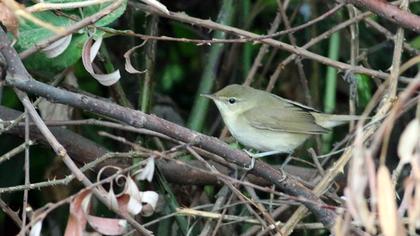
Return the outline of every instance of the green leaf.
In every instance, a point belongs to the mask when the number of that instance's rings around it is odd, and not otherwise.
[[[22,21],[20,25],[19,34],[19,39],[16,46],[25,49],[32,47],[34,43],[39,42],[54,35],[54,33],[48,30],[37,25],[30,21]],[[61,26],[65,27],[71,25],[73,21],[67,18],[62,16],[58,16],[50,11],[43,12],[35,13],[33,15],[40,20],[47,22],[55,26]]]
[[[74,3],[79,1],[69,0],[47,0],[49,1],[45,1],[43,2],[54,3],[69,3],[71,2]]]
[[[29,70],[38,71],[43,76],[49,77],[67,68],[77,62],[81,57],[82,49],[84,44],[88,37],[87,33],[83,32],[84,33],[74,33],[70,44],[66,50],[60,55],[54,58],[47,58],[41,51],[24,60],[25,64]],[[54,33],[29,21],[23,21],[20,28],[20,37],[15,47],[19,52],[28,49],[41,42],[53,36]],[[45,11],[37,13],[33,15],[41,20],[57,26],[67,27],[75,23],[73,20],[63,16],[59,16],[50,11]],[[111,23],[124,13],[128,1],[124,1],[119,8],[99,21],[98,21],[96,25],[103,26]],[[87,7],[83,9],[84,17],[97,13],[100,10],[108,6],[111,2],[108,3]],[[104,33],[101,30],[94,33],[97,36]],[[77,14],[78,11],[72,10],[72,14]],[[54,1],[49,2],[71,2],[69,1]]]
[[[48,58],[42,53],[37,53],[28,58],[24,60],[25,65],[29,70],[33,70],[42,72],[46,76],[53,75],[76,63],[81,57],[82,49],[85,42],[88,38],[87,34],[77,34],[79,35],[74,35],[70,44],[66,50],[60,55],[54,58]]]
[[[164,71],[162,81],[162,86],[164,91],[166,91],[170,90],[175,83],[181,81],[184,73],[183,72],[182,68],[177,64],[168,64],[164,69]]]
[[[75,63],[80,58],[82,45],[88,36],[75,34],[69,46],[62,54],[55,58],[50,59],[40,52],[33,55],[25,60],[25,64],[29,70],[33,70],[42,71],[45,76],[49,76],[54,74]],[[15,47],[19,52],[33,47],[35,44],[45,40],[54,35],[54,33],[33,23],[25,20],[21,25],[20,30],[20,36]],[[44,11],[46,12],[35,13],[34,16],[41,20],[57,26],[61,26],[65,27],[70,25],[74,22],[65,17],[55,15],[55,14],[49,11]]]
[[[358,96],[359,106],[361,107],[365,107],[368,103],[370,100],[372,96],[372,87],[371,83],[372,79],[369,76],[361,74],[356,74],[357,86]]]
[[[420,49],[420,36],[417,36],[416,38],[412,40],[409,44],[414,48],[416,49]]]
[[[108,25],[113,22],[117,19],[125,12],[127,5],[127,0],[126,0],[121,3],[121,4],[117,9],[100,20],[95,23],[96,26],[104,26]],[[84,18],[85,17],[87,17],[96,13],[112,4],[114,2],[107,2],[109,3],[100,4],[87,7],[83,9]]]

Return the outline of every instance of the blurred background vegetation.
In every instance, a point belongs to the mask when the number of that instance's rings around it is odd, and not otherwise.
[[[237,36],[148,14],[135,8],[138,3],[129,1],[126,9],[121,12],[121,16],[102,26],[122,31],[116,34],[107,33],[96,63],[101,70],[109,72],[119,68],[123,76],[118,83],[110,87],[102,86],[87,73],[80,58],[80,50],[85,38],[81,38],[81,44],[75,46],[76,56],[70,60],[68,54],[55,61],[62,62],[67,59],[69,65],[50,66],[42,60],[30,57],[24,61],[30,72],[37,80],[52,82],[51,78],[64,69],[73,69],[79,86],[62,85],[69,89],[109,99],[117,103],[160,116],[169,120],[209,135],[219,137],[224,127],[223,123],[214,105],[199,97],[199,93],[211,93],[229,84],[244,82],[262,45],[258,43],[225,43],[203,44],[157,40],[148,40],[146,45],[136,50],[131,56],[134,67],[140,70],[148,69],[146,74],[130,74],[124,70],[124,53],[135,46],[141,44],[144,40],[124,34],[123,29],[142,34],[196,39],[233,38]],[[353,97],[357,101],[355,110],[358,115],[362,112],[383,80],[363,75],[338,71],[313,60],[302,59],[303,71],[306,77],[311,99],[306,98],[297,62],[289,63],[282,71],[272,92],[286,98],[310,105],[319,110],[341,114],[349,114],[349,99]],[[262,35],[266,34],[272,25],[278,11],[278,0],[241,0],[203,1],[191,0],[161,1],[167,8],[175,12],[184,12],[190,16],[215,21]],[[374,29],[363,20],[357,24],[359,32],[358,37],[361,56],[355,64],[381,71],[388,71],[391,65],[394,43],[382,33]],[[142,184],[147,188],[157,191],[170,206],[191,206],[194,194],[204,193],[208,202],[213,202],[220,187],[170,185],[159,175],[151,184]],[[68,172],[49,147],[34,144],[31,148],[31,182],[38,182],[65,176]],[[336,1],[323,1],[291,0],[282,2],[291,27],[297,26],[321,15],[336,5]],[[348,27],[309,48],[309,51],[346,63],[351,63],[351,33]],[[122,136],[151,148],[157,148],[151,138],[118,132],[108,128],[93,126],[71,127],[72,130],[113,151],[129,151],[127,146],[99,135],[97,131],[104,130]],[[349,19],[349,9],[345,7],[320,22],[293,34],[298,46],[304,45],[316,36]],[[267,53],[263,58],[251,84],[255,88],[265,89],[279,62],[291,55],[287,52],[269,47]],[[74,183],[68,186],[59,186],[30,191],[30,205],[35,209],[75,192],[82,186]],[[23,163],[23,153],[0,164],[0,187],[8,187],[22,184],[24,180]],[[310,160],[307,149],[313,146],[318,154],[326,153],[349,132],[346,126],[337,129],[323,147],[313,138],[296,152],[295,156]],[[191,226],[187,224],[186,217],[179,217],[175,224],[172,219],[164,220],[152,229],[158,235],[186,235]],[[67,207],[62,207],[50,214],[44,227],[45,235],[58,235],[63,232],[67,217]],[[406,29],[405,40],[413,50],[402,54],[403,63],[420,51],[420,37],[418,33]],[[10,87],[4,87],[0,105],[23,111],[22,106]],[[22,139],[10,134],[0,134],[0,155],[22,143]],[[0,235],[14,235],[18,230],[4,212],[0,210]],[[8,194],[1,194],[1,198],[14,210],[21,210],[22,192],[15,192]],[[378,16],[370,16],[371,20],[383,26],[392,33],[396,32],[397,26]],[[75,109],[71,119],[99,118],[95,114]],[[296,230],[295,235],[329,235],[325,230],[314,231]],[[170,207],[164,207],[152,217],[142,219],[146,222],[171,212]],[[420,2],[410,4],[410,12],[420,15]],[[418,68],[413,67],[403,75],[407,77],[414,77]],[[245,232],[250,225],[236,225],[236,233]],[[291,44],[289,35],[282,35],[277,40]],[[268,158],[272,164],[282,164],[283,158]],[[276,32],[286,29],[282,20]],[[405,126],[406,121],[402,118],[396,126]],[[26,49],[18,40],[16,49]],[[301,162],[292,161],[296,165],[307,166]],[[236,146],[233,139],[223,138]],[[198,234],[194,227],[192,235]],[[186,197],[185,193],[191,193],[191,197]]]

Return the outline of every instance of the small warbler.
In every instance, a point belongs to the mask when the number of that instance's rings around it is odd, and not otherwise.
[[[201,95],[213,100],[221,114],[224,121],[230,132],[238,142],[246,146],[263,152],[257,154],[253,154],[247,151],[252,158],[251,166],[247,169],[252,169],[256,158],[282,153],[290,153],[312,135],[317,134],[323,134],[328,132],[330,128],[346,123],[350,121],[359,119],[359,116],[347,115],[338,115],[322,113],[314,109],[296,102],[283,98],[265,91],[256,89],[246,86],[234,84],[224,88],[212,95]]]

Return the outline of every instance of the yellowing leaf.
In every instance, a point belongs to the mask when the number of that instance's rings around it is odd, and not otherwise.
[[[391,180],[391,176],[386,166],[381,165],[377,173],[377,183],[378,189],[377,193],[378,201],[378,210],[380,227],[381,227],[383,235],[388,236],[398,236],[399,221],[397,213],[396,197],[395,199],[396,194],[394,190],[394,186]]]
[[[414,157],[414,152],[419,145],[420,147],[420,121],[417,119],[413,119],[406,127],[401,135],[398,146],[398,154],[403,164],[409,163]]]

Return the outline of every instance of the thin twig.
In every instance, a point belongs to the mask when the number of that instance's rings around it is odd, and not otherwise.
[[[312,100],[309,89],[308,84],[307,77],[304,70],[301,58],[300,57],[296,57],[294,61],[298,69],[298,73],[299,81],[302,87],[305,99],[307,105],[312,106],[313,106]],[[286,29],[290,29],[291,28],[289,20],[286,14],[286,10],[283,8],[280,0],[277,0],[281,17],[284,25]],[[289,33],[288,36],[290,42],[292,46],[297,47],[297,42],[296,37],[292,34],[294,33]]]
[[[27,7],[25,10],[31,13],[52,10],[60,10],[69,9],[80,8],[105,3],[110,1],[112,0],[88,0],[84,1],[76,2],[60,3],[56,3],[40,2],[31,6]]]
[[[226,213],[226,209],[228,208],[223,208],[223,207],[227,201],[227,197],[230,192],[229,188],[225,185],[220,190],[217,194],[217,198],[211,210],[211,212],[217,212],[221,210],[223,212],[220,214],[225,215]],[[214,221],[209,219],[208,219],[202,229],[199,236],[203,236],[210,235],[211,232],[216,233],[219,227],[218,226],[214,227]],[[219,223],[220,219],[220,217],[218,221],[217,223]],[[230,195],[231,197],[234,195]]]
[[[255,76],[257,69],[261,66],[262,60],[267,52],[268,52],[269,45],[265,44],[263,44],[260,48],[256,57],[255,58],[252,66],[248,73],[247,77],[243,83],[245,85],[250,85],[252,82]],[[268,32],[268,34],[272,34],[276,31],[279,26],[281,22],[281,20],[280,11],[278,10],[274,19]]]
[[[373,77],[385,79],[389,76],[388,74],[380,71],[370,69],[360,66],[354,67],[348,64],[341,62],[339,62],[306,50],[310,46],[302,47],[294,47],[289,44],[272,39],[259,39],[259,35],[233,27],[219,24],[209,20],[204,20],[188,16],[184,13],[175,13],[173,12],[169,15],[165,15],[155,10],[150,7],[135,3],[131,3],[145,11],[165,17],[183,22],[202,26],[208,28],[227,32],[247,38],[255,38],[262,43],[268,44],[273,47],[293,53],[292,60],[294,60],[295,56],[299,56],[317,61],[323,64],[331,66],[341,70],[348,70],[350,69],[356,73],[360,73],[369,75]],[[357,17],[347,22],[340,23],[340,29],[344,28],[352,23],[360,20],[370,15],[370,12],[361,14]],[[411,79],[400,78],[400,80],[407,83]],[[317,39],[321,41],[325,35]],[[334,30],[340,30],[335,27]],[[272,82],[270,82],[270,86],[272,86]]]
[[[24,112],[15,119],[13,121],[9,121],[6,127],[1,128],[0,131],[0,135],[10,130],[16,126],[26,117],[27,113],[25,112]],[[65,77],[65,75],[68,71],[66,70],[62,73],[61,73],[55,77],[53,82],[50,84],[53,86],[55,86],[59,84]],[[34,106],[36,106],[45,99],[41,97],[38,97],[33,103]]]
[[[398,78],[400,74],[401,59],[403,51],[404,33],[404,29],[401,27],[397,29],[394,41],[394,48],[393,57],[390,75],[388,79],[388,90],[386,95],[384,98],[384,103],[394,100],[397,94]],[[391,123],[385,134],[383,138],[383,143],[381,151],[380,160],[381,164],[385,165],[385,160],[391,133],[393,125],[393,123]],[[403,0],[401,4],[401,9],[407,12],[408,8],[409,2],[408,0]],[[420,17],[419,20],[420,23]]]
[[[357,22],[371,15],[369,12],[367,12],[359,15],[353,18],[343,22],[333,27],[327,31],[313,38],[308,42],[304,45],[301,47],[306,49],[309,48],[323,40],[326,39],[336,32],[345,28],[356,22]],[[288,64],[295,59],[298,55],[294,54],[292,54],[285,59],[280,63],[278,65],[275,71],[270,77],[269,83],[266,89],[267,91],[271,91],[273,88],[278,79],[280,74],[287,64]],[[355,67],[350,66],[349,68],[344,70],[346,70],[351,69],[353,72]]]
[[[265,221],[263,220],[251,206],[251,205],[258,209],[259,213],[263,215],[263,216],[268,222],[269,223],[274,225],[275,223],[271,216],[258,205],[253,201],[244,195],[234,186],[232,182],[228,181],[223,182],[228,186],[233,193],[235,193],[238,198],[245,202],[246,202],[250,203],[245,205],[249,211],[250,212],[262,223],[260,224],[266,225]],[[206,164],[207,168],[209,168],[211,172],[218,174],[216,175],[221,175],[221,174],[217,169],[210,165],[194,151],[191,147],[187,147],[187,150],[196,158]],[[281,229],[277,228],[275,229],[278,231]]]
[[[20,219],[18,214],[9,207],[6,202],[4,202],[1,198],[0,201],[0,209],[13,220],[18,227],[22,227],[22,223],[21,219]]]
[[[29,167],[30,163],[29,156],[30,155],[29,150],[30,144],[29,146],[30,141],[29,137],[30,133],[30,129],[29,124],[30,120],[29,116],[25,116],[25,156],[24,165],[25,185],[29,185],[30,183],[30,174]],[[25,236],[25,232],[24,230],[26,223],[27,214],[28,206],[28,190],[26,189],[23,194],[23,198],[22,217],[22,225],[21,230],[18,235]],[[27,114],[27,110],[25,107],[25,111]]]
[[[369,26],[381,33],[389,40],[393,40],[394,39],[394,35],[388,30],[384,27],[374,20],[370,18],[365,18],[364,20],[367,24]],[[403,45],[405,50],[411,54],[412,56],[419,55],[420,55],[420,50],[417,49],[412,47],[410,44],[404,41]]]
[[[27,146],[30,146],[34,144],[34,142],[30,140],[28,143],[25,142],[6,153],[1,156],[0,157],[0,165],[3,162],[8,160],[14,156],[25,150]]]
[[[355,24],[350,25],[350,32],[351,36],[350,45],[350,65],[356,66],[359,53],[359,31],[358,22],[353,23]],[[349,84],[349,112],[350,115],[355,115],[356,111],[357,89],[357,82],[355,77],[354,79],[353,73],[349,70],[349,76],[347,77]],[[347,5],[347,9],[349,13],[349,17],[352,18],[356,17],[359,13],[357,9],[353,6]],[[351,120],[349,127],[349,131],[354,129],[355,122]]]

